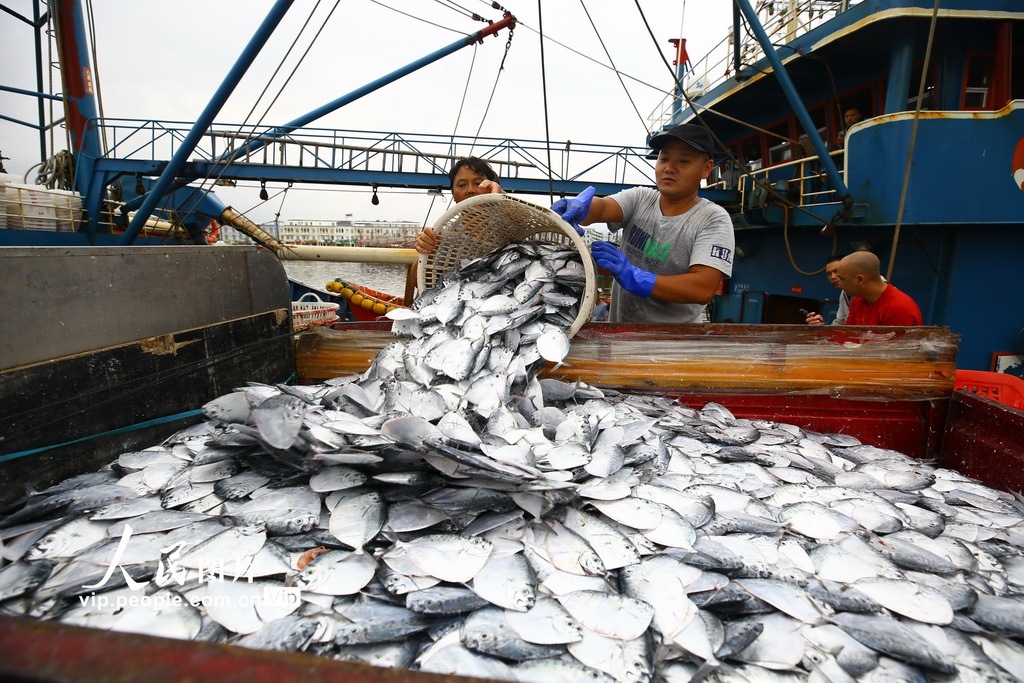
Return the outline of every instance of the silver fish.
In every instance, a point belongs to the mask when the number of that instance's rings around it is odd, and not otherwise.
[[[846,613],[838,613],[831,618],[833,622],[851,636],[863,644],[900,660],[948,674],[954,674],[957,670],[955,661],[905,625],[889,617]]]
[[[294,584],[303,590],[328,595],[351,595],[360,591],[375,577],[378,563],[371,557],[363,553],[331,550],[317,556],[294,579]]]
[[[488,607],[474,611],[466,620],[461,631],[461,640],[466,647],[480,653],[514,661],[521,661],[554,657],[566,651],[563,645],[542,645],[529,642],[521,638],[509,624],[503,610],[493,607]]]
[[[92,521],[83,516],[69,518],[64,522],[49,531],[35,542],[25,555],[25,559],[32,561],[42,559],[58,559],[74,557],[90,546],[107,540],[106,531],[108,524],[101,522]]]

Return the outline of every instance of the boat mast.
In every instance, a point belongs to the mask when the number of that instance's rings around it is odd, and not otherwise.
[[[96,160],[103,155],[102,141],[97,128],[98,108],[94,89],[93,70],[89,57],[89,47],[82,9],[80,0],[54,0],[51,4],[57,36],[57,43],[64,93],[65,116],[70,138],[71,151],[75,161],[73,188],[85,197]],[[98,201],[96,207],[87,207],[90,217],[98,207]]]
[[[672,120],[678,120],[681,114],[684,97],[682,90],[685,77],[692,66],[686,50],[686,39],[680,38],[678,39],[669,39],[669,41],[676,49],[676,54],[674,65],[676,68],[676,96],[674,99],[672,110]]]

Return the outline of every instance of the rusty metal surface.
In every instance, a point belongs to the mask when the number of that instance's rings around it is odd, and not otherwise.
[[[939,464],[981,481],[990,487],[1015,492],[1024,491],[1024,411],[959,389],[953,393],[946,423]]]
[[[69,626],[26,618],[0,617],[0,680],[35,680],[100,683],[168,683],[186,681],[216,681],[220,683],[279,683],[291,681],[353,683],[439,683],[446,680],[471,683],[482,679],[376,667],[357,662],[342,662],[306,654],[256,650],[228,645],[176,640],[135,634],[110,632]]]
[[[274,310],[290,309],[288,282],[282,265],[271,252],[251,247],[180,246],[146,247],[7,247],[0,249],[0,297],[5,303],[0,309],[0,329],[8,331],[0,342],[0,369],[32,364],[247,317]],[[187,296],[177,295],[186,289],[197,294]]]

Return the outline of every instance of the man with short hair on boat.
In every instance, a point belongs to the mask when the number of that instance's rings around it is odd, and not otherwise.
[[[657,190],[647,187],[631,188],[607,197],[593,197],[593,187],[571,200],[561,199],[552,206],[553,210],[575,227],[603,221],[622,233],[621,246],[606,242],[594,242],[592,252],[598,266],[609,271],[614,278],[609,321],[614,322],[703,322],[706,304],[712,300],[723,278],[731,275],[735,242],[731,217],[722,207],[697,195],[701,182],[707,179],[712,169],[713,138],[704,127],[693,124],[682,124],[652,137],[649,144],[658,154],[655,169]]]
[[[838,266],[845,254],[834,254],[827,259],[825,267],[825,273],[830,283],[840,291],[839,303],[835,318],[830,325],[845,325],[848,317],[851,299],[850,295],[842,288],[838,275]],[[807,314],[806,323],[812,325],[825,325],[823,318],[820,313],[812,312]]]
[[[851,296],[850,310],[846,321],[846,325],[883,326],[912,326],[923,325],[923,317],[917,303],[909,296],[884,279],[880,272],[880,261],[876,255],[868,251],[856,251],[840,260],[837,275],[841,288]]]
[[[499,177],[486,160],[476,157],[464,157],[457,160],[448,173],[453,200],[457,203],[474,196],[485,194],[505,194],[499,183]],[[417,235],[415,247],[419,254],[430,254],[435,252],[440,238],[431,227],[426,227]],[[411,305],[414,297],[417,278],[418,263],[414,263],[410,266],[407,278],[405,300],[405,305]]]
[[[842,149],[844,145],[845,137],[847,130],[856,123],[862,121],[862,112],[856,107],[851,107],[844,112],[843,117],[843,127],[838,131],[835,149]]]
[[[849,313],[850,295],[845,292],[842,288],[838,276],[838,266],[844,255],[834,254],[827,259],[825,266],[825,274],[830,283],[840,291],[839,305],[835,318],[830,324],[835,325],[841,325],[845,323]],[[820,313],[811,312],[807,314],[806,321],[808,325],[825,325],[823,317]]]

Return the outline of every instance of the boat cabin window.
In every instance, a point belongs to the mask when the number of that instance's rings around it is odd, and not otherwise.
[[[740,141],[740,152],[739,157],[748,171],[755,171],[761,169],[763,166],[760,134],[754,134]]]
[[[791,137],[789,133],[789,119],[766,129],[772,134],[766,134],[770,163],[772,165],[778,164],[792,159],[792,148]]]
[[[1011,61],[1011,72],[1010,99],[1024,99],[1024,44],[1016,46]]]
[[[834,148],[841,149],[844,144],[845,131],[852,125],[874,115],[872,87],[870,85],[842,95],[836,100],[832,109],[834,133],[832,137]]]
[[[1014,55],[1010,62],[1010,99],[1024,99],[1024,42],[1014,48]]]
[[[827,129],[826,120],[826,107],[822,104],[808,109],[808,112],[815,127],[819,135],[828,147],[829,142],[826,131]],[[794,158],[810,157],[816,155],[808,135],[802,131],[797,123],[799,133],[794,152]]]
[[[706,187],[714,187],[722,189],[737,189],[742,171],[736,167],[729,157],[724,157],[717,161],[710,174],[706,182]],[[734,147],[728,147],[729,154],[738,158],[739,150]]]
[[[961,110],[974,110],[985,109],[989,107],[989,92],[994,62],[994,54],[976,54],[969,54],[965,72],[964,87],[962,95]]]
[[[930,110],[935,108],[936,96],[936,77],[937,69],[934,61],[928,70],[928,81],[925,88],[922,99],[921,110]],[[907,110],[912,111],[917,108],[917,95],[920,88],[921,78],[921,72],[923,68],[923,62],[915,64],[912,72],[910,86],[908,93]]]

